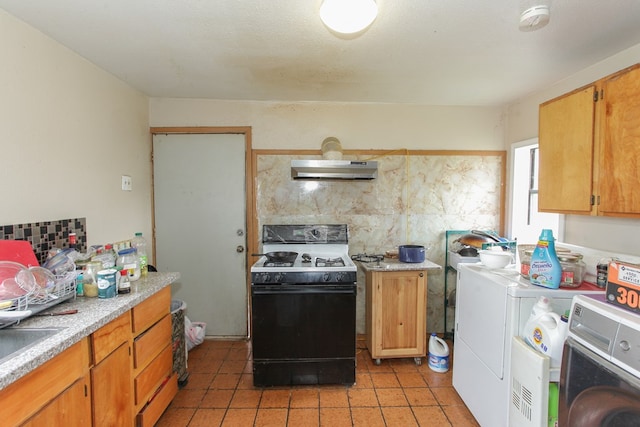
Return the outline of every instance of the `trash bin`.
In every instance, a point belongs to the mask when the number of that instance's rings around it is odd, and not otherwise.
[[[187,353],[185,335],[185,318],[186,302],[179,300],[171,300],[171,307],[172,333],[173,365],[173,371],[177,374],[179,387],[182,387],[186,385],[188,381],[187,362]]]

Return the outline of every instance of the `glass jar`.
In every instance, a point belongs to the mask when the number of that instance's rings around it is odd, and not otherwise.
[[[128,248],[118,251],[118,257],[116,261],[116,265],[119,269],[123,270],[127,270],[127,274],[130,282],[138,280],[140,278],[141,274],[140,264],[136,249],[134,248]]]
[[[531,257],[533,252],[533,249],[528,249],[524,251],[523,250],[520,260],[520,272],[521,276],[527,279],[529,279],[529,274],[531,261]]]
[[[582,260],[582,255],[576,253],[558,254],[558,256],[562,269],[562,273],[560,287],[571,288],[579,287],[582,283],[586,269],[586,265]]]

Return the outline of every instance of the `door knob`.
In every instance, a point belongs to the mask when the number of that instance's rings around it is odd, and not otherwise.
[[[244,247],[242,245],[238,245],[240,246],[237,246],[236,250],[239,254],[240,253],[244,252]]]

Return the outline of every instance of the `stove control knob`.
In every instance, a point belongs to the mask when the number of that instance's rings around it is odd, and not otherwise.
[[[345,277],[345,273],[343,272],[339,272],[337,273],[336,274],[336,280],[337,282],[341,282],[343,281]]]
[[[274,278],[274,279],[276,283],[280,283],[283,282],[284,278],[285,278],[285,274],[283,273],[277,273]]]
[[[330,281],[331,276],[330,273],[324,273],[323,277],[323,281],[327,282]]]
[[[262,273],[261,276],[261,282],[266,283],[266,282],[270,282],[271,278],[270,274],[268,273]]]

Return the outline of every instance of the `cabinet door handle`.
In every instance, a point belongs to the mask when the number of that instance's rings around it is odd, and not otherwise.
[[[425,274],[421,272],[420,274],[419,272],[419,277],[423,277],[424,275]]]

